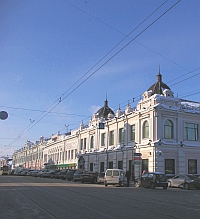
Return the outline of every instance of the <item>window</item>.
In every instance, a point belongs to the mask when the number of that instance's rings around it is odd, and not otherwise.
[[[106,175],[108,176],[112,176],[112,170],[107,170]]]
[[[112,161],[108,163],[108,167],[109,169],[113,169],[113,161]]]
[[[122,165],[122,161],[118,161],[118,169],[122,169],[123,168]]]
[[[67,152],[66,150],[65,156],[65,160],[67,160]]]
[[[175,160],[173,159],[165,159],[165,174],[175,174]]]
[[[185,140],[193,141],[197,141],[198,139],[198,124],[189,123],[185,123],[185,134],[184,136]]]
[[[84,149],[86,149],[86,138],[84,138],[84,141],[83,146],[84,144]]]
[[[104,162],[101,162],[100,165],[100,172],[104,172]]]
[[[195,159],[188,159],[188,174],[197,174],[197,160]]]
[[[93,163],[90,163],[90,171],[93,171]]]
[[[106,135],[107,134],[103,133],[101,135],[101,146],[105,146],[105,144],[106,138],[105,140]]]
[[[74,150],[71,150],[71,159],[74,159]]]
[[[135,141],[135,125],[131,125],[130,130],[131,134],[130,132],[130,137],[131,139],[129,140],[134,141]]]
[[[109,138],[109,145],[111,145],[109,146],[114,145],[114,131],[110,131]]]
[[[119,143],[124,143],[124,128],[120,128],[119,131]]]
[[[149,138],[149,125],[148,121],[145,121],[143,124],[143,138]]]
[[[113,176],[119,176],[119,171],[117,170],[113,170]]]
[[[84,149],[83,148],[83,139],[81,139],[80,144],[80,150]]]
[[[164,124],[164,138],[167,139],[172,139],[173,137],[173,124],[170,120],[166,120]]]
[[[148,172],[148,159],[142,159],[142,170],[140,171],[144,172],[142,171]]]
[[[94,148],[94,136],[91,136],[90,143],[90,148]]]

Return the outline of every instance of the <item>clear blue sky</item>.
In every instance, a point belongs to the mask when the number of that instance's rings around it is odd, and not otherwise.
[[[128,102],[133,106],[137,104],[139,95],[143,94],[156,80],[156,76],[160,65],[160,71],[163,76],[163,80],[174,92],[175,96],[184,97],[191,100],[199,101],[200,53],[200,15],[199,11],[200,5],[200,0],[183,0],[170,10],[166,12],[177,0],[166,1],[160,0],[67,0],[0,0],[0,74],[1,78],[0,95],[0,111],[7,111],[9,115],[8,120],[0,120],[0,157],[6,155],[12,155],[13,151],[22,147],[27,140],[35,141],[39,140],[40,136],[49,137],[59,131],[63,133],[72,129],[78,128],[81,122],[87,124],[92,115],[103,105],[107,95],[109,106],[116,112],[119,105],[123,111]],[[162,4],[164,5],[149,18],[147,17]],[[51,112],[46,114],[42,113],[50,108]],[[146,21],[135,30],[134,29],[144,20]],[[131,102],[132,98],[136,98],[135,103]],[[98,63],[93,69],[89,71],[96,63]],[[110,54],[104,57],[110,50]],[[133,31],[129,36],[124,37]],[[160,17],[165,12],[165,16]]]

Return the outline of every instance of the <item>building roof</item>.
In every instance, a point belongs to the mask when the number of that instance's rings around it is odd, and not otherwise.
[[[157,76],[157,80],[156,83],[155,83],[146,91],[152,91],[152,95],[157,94],[163,94],[163,90],[166,89],[172,90],[166,85],[166,84],[162,82],[162,74],[161,76],[160,71]]]
[[[107,119],[109,114],[115,115],[114,114],[113,110],[109,107],[108,108],[108,103],[107,98],[104,102],[104,106],[97,111],[96,114],[99,118],[103,118]]]

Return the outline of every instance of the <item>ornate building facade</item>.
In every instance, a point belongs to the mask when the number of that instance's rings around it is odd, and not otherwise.
[[[172,91],[162,80],[162,76],[159,72],[157,76],[156,82],[145,91],[142,98],[134,109],[128,104],[124,112],[119,108],[115,114],[109,106],[106,98],[104,106],[95,113],[87,125],[81,124],[79,128],[70,132],[71,133],[53,135],[50,139],[41,141],[36,145],[29,146],[17,151],[13,155],[13,161],[15,165],[25,165],[26,168],[43,168],[45,164],[53,163],[59,168],[78,168],[93,171],[102,172],[109,168],[119,168],[125,170],[130,170],[132,177],[140,176],[143,170],[150,171],[161,171],[167,174],[200,173],[200,142],[199,138],[200,110],[200,104],[188,100],[184,100],[174,96]]]

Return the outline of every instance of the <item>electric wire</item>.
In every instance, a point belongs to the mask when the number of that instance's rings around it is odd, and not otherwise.
[[[132,39],[124,46],[120,49],[106,61],[92,73],[78,85],[70,92],[65,96],[64,95],[68,92],[66,91],[59,99],[59,101],[60,102],[56,103],[58,100],[57,100],[46,109],[44,114],[39,116],[35,119],[33,125],[32,123],[20,134],[16,140],[12,141],[9,145],[10,146],[15,143],[18,139],[19,138],[20,138],[37,124],[49,113],[55,108],[65,99],[77,89],[91,77],[104,66],[112,59],[124,49],[137,38],[149,28],[155,23],[168,12],[178,4],[181,0],[179,0],[169,8],[157,18],[145,28],[138,34]]]

